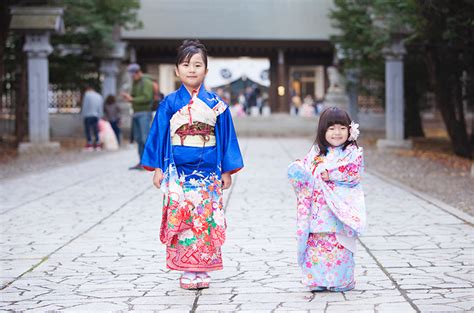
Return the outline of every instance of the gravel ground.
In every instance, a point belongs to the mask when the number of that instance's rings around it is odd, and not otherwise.
[[[413,157],[401,156],[394,153],[380,152],[373,149],[366,149],[365,158],[366,167],[368,171],[375,170],[383,175],[396,180],[414,189],[425,193],[467,213],[474,217],[474,179],[467,170],[463,170],[450,167],[431,160],[425,160],[418,157]]]
[[[375,140],[379,133],[372,137],[361,141],[365,151],[365,166],[368,171],[372,170],[421,192],[474,216],[474,179],[471,175],[471,161],[452,155],[449,145],[445,140],[437,139],[414,139],[414,150],[380,150],[375,147]]]
[[[427,194],[467,213],[474,217],[474,177],[470,176],[471,166],[471,161],[454,156],[450,153],[450,149],[445,140],[415,140],[414,150],[380,150],[375,147],[376,139],[382,137],[381,133],[365,133],[359,144],[365,148],[365,163],[367,171],[375,171],[385,176],[398,181],[416,190]],[[3,156],[0,160],[0,179],[3,180],[20,176],[28,173],[44,171],[57,166],[67,166],[78,162],[82,162],[109,152],[82,152],[79,144],[69,142],[65,144],[61,142],[63,148],[60,153],[53,155],[39,155],[17,158],[14,153],[5,153],[5,149],[1,151]],[[134,149],[134,146],[127,146],[122,149]]]

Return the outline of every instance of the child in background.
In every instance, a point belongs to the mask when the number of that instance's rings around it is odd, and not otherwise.
[[[223,205],[222,190],[230,187],[232,181],[231,176],[243,167],[243,162],[228,106],[215,94],[206,90],[202,84],[207,73],[207,52],[205,46],[197,40],[187,40],[179,47],[175,71],[183,84],[180,88],[164,98],[153,121],[145,147],[141,163],[145,169],[154,171],[153,184],[164,192],[163,212],[160,238],[167,248],[167,268],[184,272],[180,278],[180,286],[184,289],[208,288],[211,280],[208,272],[223,269],[221,247],[225,240],[226,225]]]
[[[303,283],[312,291],[347,291],[353,289],[355,285],[354,272],[354,254],[356,250],[356,239],[365,228],[366,218],[364,196],[360,180],[363,169],[363,150],[357,146],[356,140],[359,133],[357,124],[353,123],[347,113],[343,110],[334,107],[324,110],[320,117],[315,143],[303,161],[296,160],[288,167],[288,176],[297,196],[297,225],[298,263],[303,273]]]
[[[102,148],[106,150],[113,151],[118,150],[119,148],[118,142],[113,130],[109,122],[103,119],[100,119],[98,123],[99,135],[100,143]]]
[[[120,135],[121,131],[120,127],[121,111],[116,101],[116,97],[112,95],[108,95],[106,98],[104,108],[104,115],[105,119],[109,122],[115,134],[118,143],[120,146]]]

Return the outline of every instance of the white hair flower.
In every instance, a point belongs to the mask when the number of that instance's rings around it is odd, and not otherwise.
[[[360,133],[359,126],[359,124],[352,121],[350,125],[350,129],[349,131],[350,135],[348,139],[349,141],[353,141],[357,140],[358,137]]]

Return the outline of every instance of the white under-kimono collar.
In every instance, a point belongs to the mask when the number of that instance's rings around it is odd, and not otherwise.
[[[173,136],[179,128],[183,125],[187,124],[191,125],[195,122],[199,122],[207,124],[211,126],[215,126],[218,114],[219,113],[208,106],[205,102],[198,98],[198,91],[193,91],[191,99],[188,104],[183,107],[175,113],[172,117],[170,121],[170,126],[171,136]]]

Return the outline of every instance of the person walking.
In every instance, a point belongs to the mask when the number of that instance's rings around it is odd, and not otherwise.
[[[130,94],[123,92],[121,94],[124,99],[132,103],[132,107],[134,112],[132,117],[131,142],[136,141],[138,146],[139,163],[129,168],[133,170],[141,170],[141,160],[151,121],[151,112],[150,110],[153,102],[154,94],[154,90],[153,83],[150,79],[145,77],[139,65],[135,63],[128,65],[127,71],[131,74],[133,81],[132,89]]]
[[[315,143],[303,161],[298,160],[290,164],[288,171],[288,176],[297,196],[297,236],[298,264],[301,268],[303,273],[303,283],[312,291],[321,291],[326,290],[338,292],[351,290],[355,287],[354,270],[355,266],[354,255],[356,251],[356,239],[362,232],[366,224],[366,218],[364,194],[360,182],[363,169],[363,153],[362,148],[358,147],[356,140],[359,134],[358,125],[352,122],[347,112],[338,108],[332,107],[325,110],[320,117]]]
[[[104,108],[104,115],[105,119],[109,122],[114,132],[117,139],[118,144],[120,145],[120,141],[121,131],[120,126],[121,112],[116,100],[115,96],[111,95],[108,95],[105,101]]]
[[[214,93],[206,90],[203,84],[207,71],[207,52],[205,46],[197,40],[187,40],[179,47],[175,71],[182,83],[180,88],[167,96],[161,103],[152,125],[142,159],[142,164],[145,169],[154,171],[153,184],[164,192],[164,197],[160,238],[167,248],[166,264],[169,269],[184,272],[180,278],[180,287],[184,289],[208,288],[211,280],[208,272],[223,269],[221,247],[225,240],[226,225],[223,204],[223,191],[231,186],[232,180],[231,175],[243,168],[243,161],[228,105]]]
[[[98,123],[103,114],[103,97],[90,86],[86,86],[84,94],[82,101],[81,110],[81,115],[83,119],[84,125],[84,129],[87,142],[85,146],[86,151],[100,150],[101,146],[99,140],[99,136]],[[92,133],[94,137],[94,142],[92,139]]]

